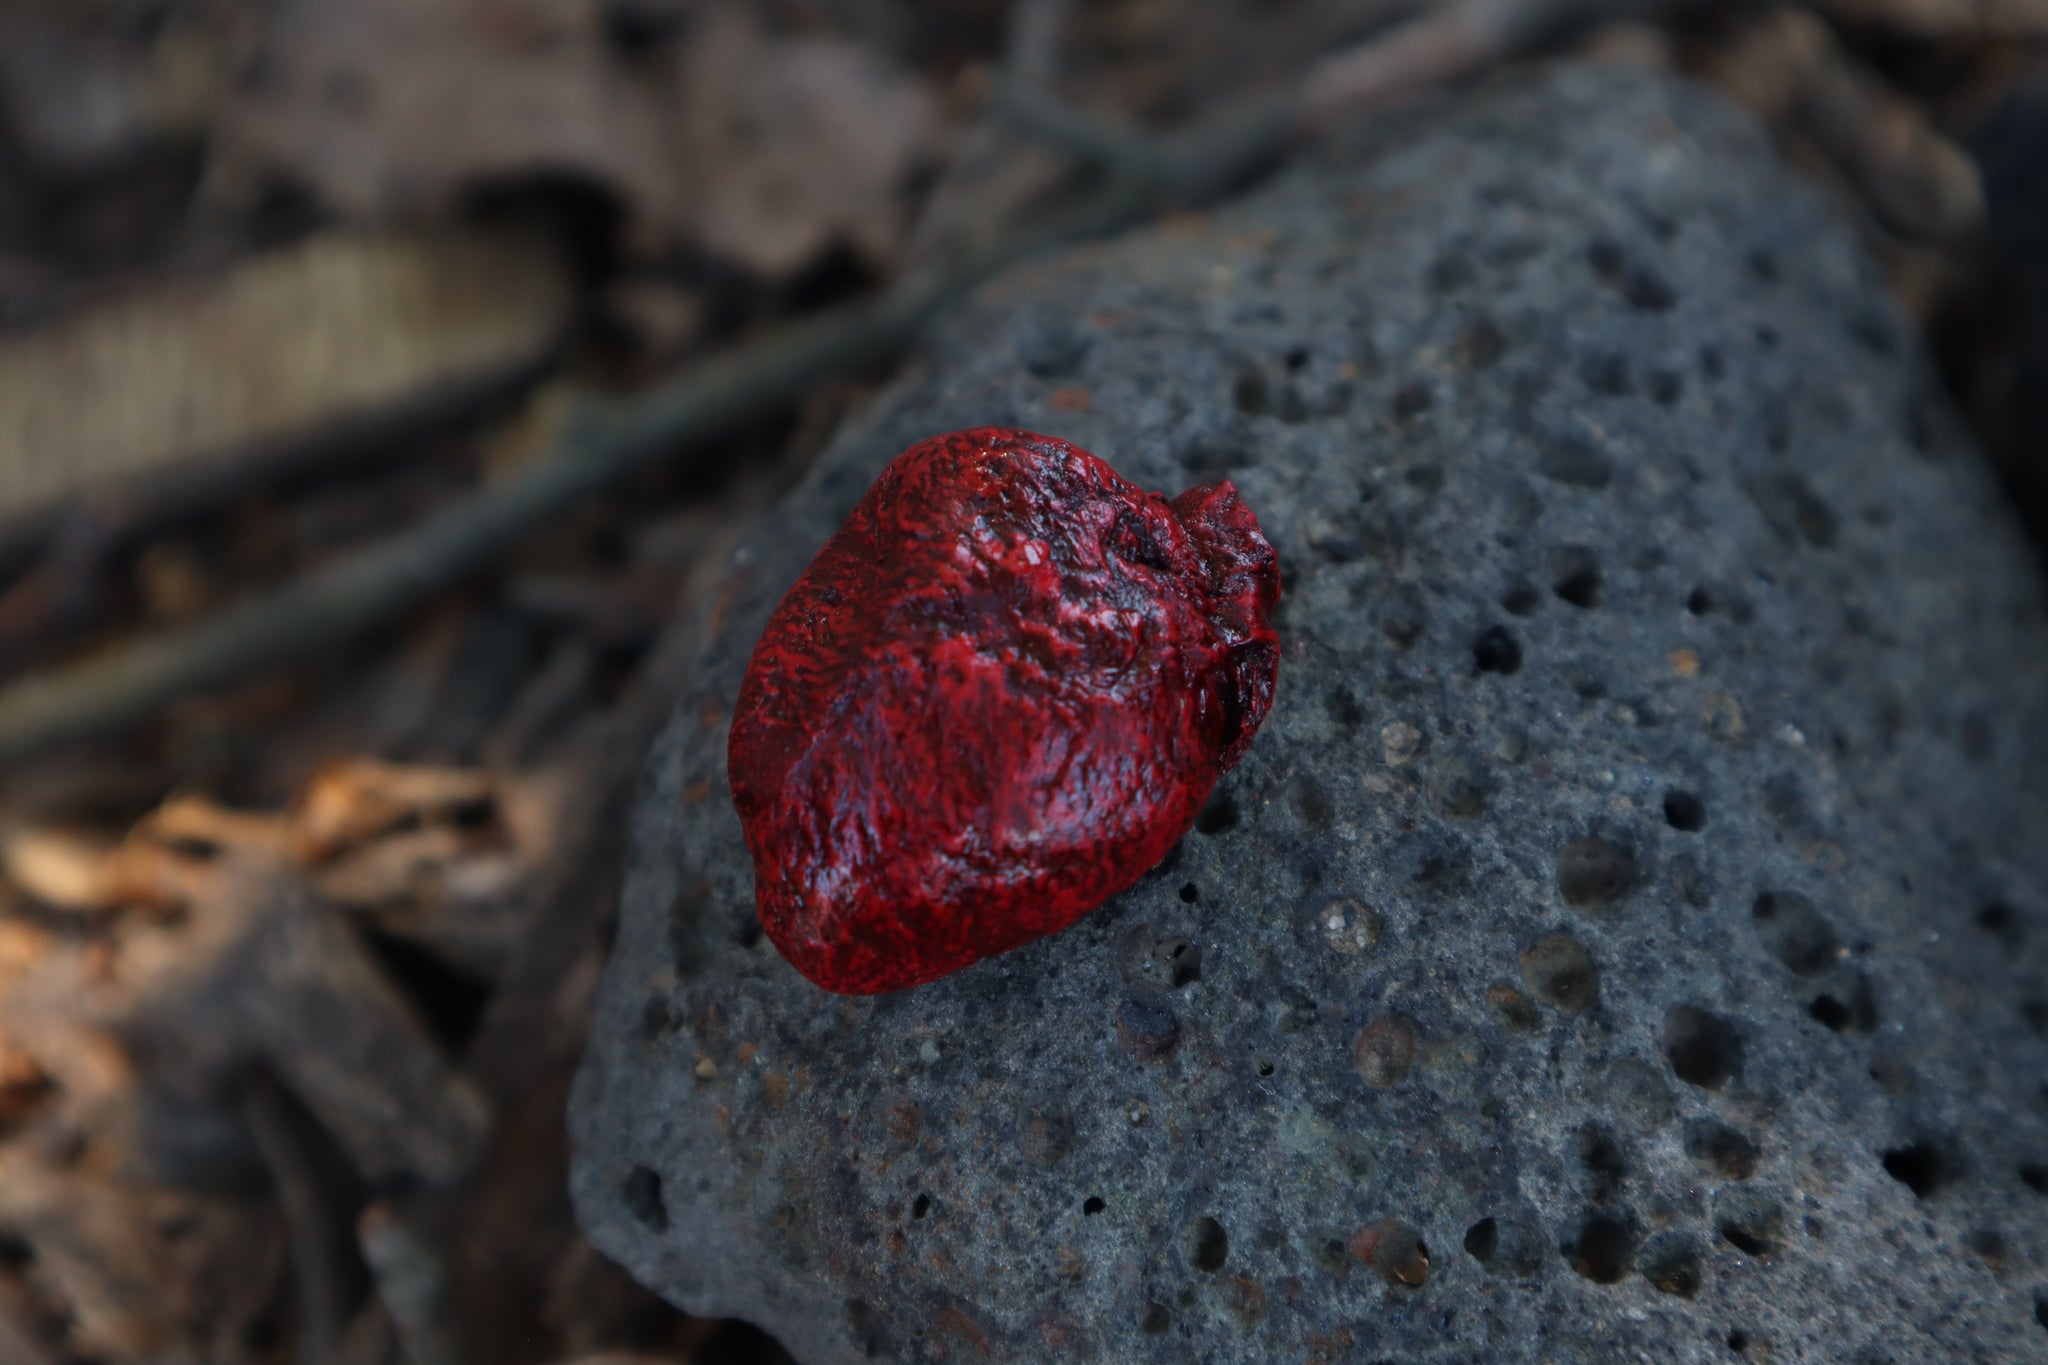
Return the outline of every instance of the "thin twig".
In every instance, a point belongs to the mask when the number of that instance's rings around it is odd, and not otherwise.
[[[1566,10],[1590,8],[1567,0],[1462,0],[1431,7],[1365,42],[1325,58],[1313,66],[1299,87],[1299,115],[1306,127],[1323,127],[1339,116],[1406,93],[1456,80],[1509,54],[1547,25],[1547,16]]]
[[[1283,93],[1248,100],[1168,135],[1156,136],[1061,103],[1028,82],[1005,80],[997,90],[998,107],[1020,130],[1116,175],[1151,178],[1159,192],[1197,198],[1228,188],[1233,177],[1282,155],[1290,144],[1317,135],[1337,121],[1420,91],[1465,79],[1516,54],[1605,21],[1653,18],[1700,0],[1451,0],[1428,6],[1370,38],[1321,58]]]

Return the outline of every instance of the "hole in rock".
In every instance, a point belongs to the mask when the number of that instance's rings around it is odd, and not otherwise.
[[[1082,1210],[1084,1216],[1093,1216],[1101,1214],[1106,1208],[1106,1201],[1099,1196],[1089,1196],[1083,1201]]]
[[[2001,1268],[2007,1263],[2011,1255],[2011,1244],[2004,1234],[1993,1228],[1981,1227],[1970,1230],[1965,1236],[1964,1243],[1969,1251],[1994,1269]]]
[[[1229,1248],[1228,1237],[1222,1225],[1212,1217],[1199,1217],[1189,1221],[1183,1228],[1182,1243],[1185,1256],[1189,1263],[1202,1272],[1212,1274],[1221,1270],[1226,1262]]]
[[[1492,626],[1482,633],[1474,643],[1473,653],[1476,670],[1481,673],[1513,674],[1520,668],[1522,661],[1522,648],[1505,626]]]
[[[1771,1243],[1755,1236],[1746,1229],[1736,1225],[1722,1225],[1719,1230],[1724,1239],[1747,1255],[1758,1257],[1768,1254],[1771,1249]]]
[[[1404,384],[1394,392],[1392,400],[1392,411],[1396,420],[1405,421],[1421,415],[1429,411],[1433,405],[1433,396],[1429,388],[1419,382]]]
[[[1239,412],[1254,416],[1266,414],[1270,407],[1267,385],[1264,375],[1256,370],[1248,370],[1239,374],[1233,383],[1232,392],[1233,403]]]
[[[1498,1248],[1499,1232],[1497,1220],[1491,1217],[1480,1220],[1469,1228],[1464,1238],[1464,1246],[1467,1252],[1483,1264],[1492,1261]]]
[[[1589,1178],[1589,1192],[1593,1201],[1603,1203],[1614,1199],[1620,1192],[1628,1177],[1628,1160],[1622,1144],[1610,1130],[1595,1124],[1587,1124],[1578,1131],[1577,1140],[1579,1162]]]
[[[1868,979],[1859,974],[1846,999],[1834,993],[1821,994],[1809,1004],[1809,1014],[1825,1026],[1837,1032],[1850,1031],[1869,1033],[1876,1031],[1878,1020],[1874,991]]]
[[[1240,819],[1237,804],[1229,792],[1218,792],[1213,795],[1198,815],[1195,826],[1197,832],[1207,836],[1216,836],[1237,829]]]
[[[1882,1165],[1886,1172],[1909,1188],[1919,1198],[1928,1199],[1962,1178],[1965,1171],[1961,1153],[1950,1144],[1934,1140],[1923,1140],[1888,1149],[1882,1155]]]
[[[1754,1173],[1760,1154],[1756,1143],[1736,1128],[1711,1119],[1689,1121],[1685,1129],[1683,1145],[1687,1155],[1695,1162],[1729,1180],[1746,1180]]]
[[[1706,807],[1701,798],[1692,792],[1681,789],[1673,789],[1666,792],[1663,802],[1664,816],[1671,827],[1682,832],[1697,832],[1705,827],[1707,818]]]
[[[1591,609],[1597,605],[1602,584],[1599,562],[1593,551],[1585,546],[1567,546],[1559,552],[1554,564],[1553,590],[1556,596],[1569,604],[1582,609]]]
[[[1781,1228],[1781,1213],[1776,1201],[1751,1189],[1724,1189],[1715,1200],[1714,1221],[1716,1229],[1723,1239],[1745,1254],[1754,1257],[1768,1256],[1777,1249]]]
[[[913,1199],[910,1210],[912,1218],[920,1221],[929,1215],[933,1201],[927,1193],[920,1192]]]
[[[662,1233],[668,1230],[670,1222],[662,1192],[662,1183],[659,1174],[646,1166],[637,1166],[629,1174],[622,1185],[622,1198],[629,1213],[644,1227],[653,1232]]]
[[[1637,882],[1637,869],[1633,852],[1614,842],[1598,836],[1570,840],[1559,850],[1556,866],[1556,882],[1566,903],[1574,907],[1598,910],[1613,906],[1625,897]]]
[[[1718,1089],[1742,1073],[1743,1051],[1740,1033],[1729,1020],[1696,1006],[1678,1006],[1667,1012],[1664,1031],[1666,1055],[1673,1072],[1685,1082],[1708,1089]]]
[[[1810,1015],[1825,1026],[1837,1032],[1846,1030],[1852,1017],[1848,1006],[1833,996],[1823,995],[1816,998],[1809,1007]]]
[[[1635,1247],[1635,1231],[1628,1219],[1611,1213],[1594,1213],[1585,1217],[1561,1250],[1575,1272],[1594,1283],[1616,1284],[1629,1273]]]
[[[1125,999],[1118,1009],[1118,1034],[1123,1045],[1141,1062],[1152,1063],[1164,1061],[1174,1053],[1180,1040],[1181,1032],[1178,1020],[1172,1010],[1156,1000],[1134,996]]]
[[[1537,997],[1569,1013],[1580,1013],[1598,998],[1600,974],[1588,951],[1581,942],[1566,934],[1551,934],[1524,949],[1519,958],[1525,983]]]
[[[1199,901],[1200,896],[1198,887],[1196,883],[1190,882],[1185,884],[1179,889],[1178,896],[1183,903],[1193,904]]]
[[[1436,463],[1424,462],[1409,466],[1402,474],[1403,481],[1418,494],[1426,496],[1439,492],[1443,487],[1445,476],[1442,466]]]
[[[1378,1220],[1363,1227],[1350,1239],[1347,1249],[1352,1257],[1363,1262],[1389,1284],[1416,1287],[1427,1282],[1431,1267],[1430,1252],[1418,1231],[1410,1225],[1394,1220]]]
[[[1660,1292],[1682,1298],[1696,1297],[1702,1283],[1701,1261],[1697,1250],[1690,1241],[1679,1235],[1651,1241],[1638,1258],[1640,1272]]]
[[[2024,945],[2026,935],[2020,916],[2011,906],[2001,903],[1992,903],[1983,907],[1976,916],[1976,924],[1983,930],[1994,937],[2009,952],[2019,952]]]
[[[1752,904],[1752,924],[1764,946],[1789,970],[1799,976],[1812,976],[1826,970],[1837,961],[1839,941],[1832,927],[1805,896],[1788,892],[1763,892]]]
[[[1522,581],[1510,587],[1501,599],[1501,607],[1512,615],[1519,617],[1526,617],[1534,613],[1540,604],[1541,597],[1537,587]]]
[[[1506,1026],[1516,1031],[1525,1032],[1534,1030],[1540,1024],[1540,1016],[1529,996],[1503,981],[1489,986],[1486,993],[1488,1002],[1497,1012]]]

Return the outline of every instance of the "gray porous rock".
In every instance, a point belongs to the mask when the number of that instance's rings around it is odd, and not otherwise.
[[[1747,118],[1679,82],[1592,67],[1555,69],[1336,143],[1240,203],[1008,274],[942,325],[923,365],[838,442],[736,563],[704,617],[702,660],[647,768],[619,932],[572,1110],[575,1200],[595,1245],[685,1310],[760,1322],[803,1360],[2005,1362],[2048,1359],[2048,800],[2048,623],[2026,551],[1870,260]],[[1280,696],[1254,746],[1164,864],[1068,932],[904,994],[840,999],[809,986],[761,940],[724,768],[726,724],[748,653],[775,601],[889,458],[929,433],[1006,423],[1067,437],[1157,490],[1228,475],[1257,512],[1284,562]]]

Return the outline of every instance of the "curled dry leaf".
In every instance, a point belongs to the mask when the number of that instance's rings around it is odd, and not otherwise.
[[[495,795],[491,776],[470,770],[392,764],[370,759],[352,759],[335,764],[316,775],[301,798],[296,814],[303,856],[316,861],[405,824],[440,822],[462,823],[466,814],[488,812]]]
[[[182,908],[207,889],[211,876],[206,866],[149,839],[113,843],[91,834],[57,827],[26,825],[0,831],[0,871],[25,894],[51,908],[84,913],[133,908],[164,913]]]
[[[123,841],[55,827],[23,826],[0,830],[0,870],[21,890],[47,906],[80,912],[194,911],[220,899],[236,870],[256,865],[291,871],[328,905],[374,924],[380,931],[423,944],[453,965],[484,978],[495,976],[523,927],[523,889],[553,855],[573,782],[565,771],[498,776],[466,770],[349,759],[319,772],[291,812],[237,812],[198,794],[173,797],[134,826]],[[9,961],[9,935],[0,931],[0,982]]]
[[[772,277],[791,273],[840,240],[873,263],[891,259],[907,223],[900,191],[932,137],[937,107],[923,86],[886,66],[872,51],[822,36],[769,40],[734,10],[706,22],[688,57],[677,124],[694,167],[705,176],[694,229],[706,246]]]
[[[264,853],[283,860],[298,856],[300,837],[290,818],[276,813],[234,811],[198,794],[174,795],[136,825],[134,836],[170,846],[184,845],[198,852],[215,848]]]

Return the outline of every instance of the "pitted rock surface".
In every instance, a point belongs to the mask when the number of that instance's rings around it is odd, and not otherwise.
[[[945,323],[925,364],[843,437],[738,560],[704,620],[702,660],[647,768],[619,934],[572,1110],[576,1204],[595,1245],[687,1311],[752,1318],[808,1362],[969,1359],[1155,1361],[2013,1361],[2048,1358],[2048,799],[2048,625],[2026,553],[1870,262],[1749,121],[1692,87],[1591,67],[1480,94],[1324,154],[1238,204],[1010,274]],[[891,455],[930,433],[991,422],[1060,434],[1161,491],[1227,473],[1258,513],[1284,564],[1279,695],[1261,734],[1188,835],[1151,876],[1069,930],[911,992],[853,1000],[814,989],[763,943],[723,758],[740,672],[773,604]]]

